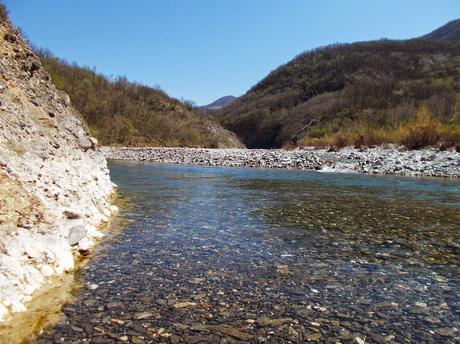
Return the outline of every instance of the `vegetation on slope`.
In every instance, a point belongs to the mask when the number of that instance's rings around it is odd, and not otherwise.
[[[460,19],[458,19],[450,22],[443,26],[424,36],[423,36],[424,39],[438,40],[454,42],[460,42]]]
[[[398,125],[378,127],[379,126],[360,123],[353,126],[346,127],[332,134],[326,134],[318,138],[317,137],[305,136],[298,142],[298,145],[305,146],[340,148],[352,145],[359,147],[365,146],[370,147],[387,143],[395,143],[403,145],[411,149],[415,149],[438,144],[440,148],[446,148],[459,145],[460,141],[460,124],[453,124],[443,123],[433,116],[429,108],[426,104],[422,104],[414,118]],[[285,147],[292,148],[297,146],[289,142]]]
[[[216,113],[224,126],[237,133],[248,147],[280,147],[286,144],[307,143],[329,144],[334,140],[348,136],[349,143],[359,143],[364,133],[378,137],[377,142],[391,142],[397,139],[402,140],[401,128],[413,122],[421,105],[425,103],[436,121],[443,125],[443,131],[460,125],[460,45],[450,42],[419,40],[397,41],[381,40],[377,41],[329,46],[304,53],[272,72],[235,102]],[[392,135],[399,130],[401,135]]]
[[[218,147],[233,147],[241,145],[235,136],[210,119],[200,116],[189,103],[176,100],[169,97],[165,92],[137,83],[130,82],[124,77],[119,77],[113,80],[88,68],[84,68],[55,57],[49,51],[37,49],[44,68],[48,71],[55,86],[69,95],[75,108],[80,111],[87,123],[92,134],[104,145],[161,146]]]

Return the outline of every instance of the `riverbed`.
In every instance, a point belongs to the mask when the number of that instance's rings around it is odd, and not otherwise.
[[[131,206],[120,214],[127,224],[123,231],[103,243],[77,277],[83,286],[73,303],[66,305],[59,323],[43,332],[35,342],[110,343],[121,342],[144,343],[293,343],[316,342],[367,343],[452,343],[460,340],[460,186],[456,180],[368,176],[359,174],[327,173],[308,171],[190,166],[113,161],[109,164],[112,180],[119,185],[119,193],[128,199]]]

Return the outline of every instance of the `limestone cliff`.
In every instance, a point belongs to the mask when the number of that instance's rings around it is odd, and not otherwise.
[[[2,19],[0,26],[0,320],[5,319],[10,312],[24,311],[34,291],[45,284],[47,278],[73,269],[75,255],[88,249],[96,238],[102,235],[96,228],[101,222],[106,222],[116,207],[111,207],[108,202],[114,187],[110,180],[105,160],[97,148],[97,141],[89,136],[88,131],[72,107],[68,96],[56,90],[31,48],[7,19]]]

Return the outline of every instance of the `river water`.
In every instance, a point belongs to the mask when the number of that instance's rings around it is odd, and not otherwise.
[[[126,223],[122,231],[102,244],[78,277],[83,285],[74,302],[64,307],[63,317],[57,325],[44,331],[35,342],[109,343],[123,341],[137,343],[301,343],[305,342],[378,343],[404,343],[408,342],[451,343],[460,342],[460,185],[457,181],[277,170],[225,168],[110,162],[112,180],[118,184],[120,193],[129,200],[130,207],[120,212]]]

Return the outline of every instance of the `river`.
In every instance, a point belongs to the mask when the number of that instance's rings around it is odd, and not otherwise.
[[[64,306],[62,321],[41,333],[35,343],[64,342],[110,343],[122,341],[137,343],[284,343],[325,342],[358,343],[455,342],[460,340],[460,187],[459,181],[278,170],[206,167],[118,162],[109,163],[112,180],[119,185],[119,191],[130,203],[121,213],[126,228],[104,242],[78,276],[83,286],[72,303]]]

